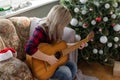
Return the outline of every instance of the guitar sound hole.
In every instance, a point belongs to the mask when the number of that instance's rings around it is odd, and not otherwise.
[[[62,56],[61,52],[56,52],[55,57],[58,59],[60,59],[61,55]]]

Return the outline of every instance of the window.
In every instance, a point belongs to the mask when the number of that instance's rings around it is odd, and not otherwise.
[[[57,1],[55,0],[0,0],[0,8],[4,8],[13,7],[11,8],[16,9],[24,7],[29,6],[29,2],[36,2],[36,4],[39,3],[46,3],[52,1]]]
[[[43,5],[47,5],[46,4],[58,1],[59,0],[0,0],[0,10],[2,8],[6,9],[6,11],[0,11],[0,18],[6,18],[12,16],[17,15],[21,13],[25,12],[32,9],[37,8]],[[10,6],[11,8],[12,9],[8,10],[5,8],[9,8]]]

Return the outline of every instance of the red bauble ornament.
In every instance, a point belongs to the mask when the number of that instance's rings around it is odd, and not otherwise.
[[[116,26],[115,25],[115,23],[112,23],[112,27]]]
[[[87,28],[88,24],[89,23],[84,23],[84,27],[85,25]]]
[[[83,26],[83,28],[87,28],[89,24],[88,23],[84,23]]]
[[[96,20],[96,22],[99,22],[103,19],[101,17],[97,17]]]

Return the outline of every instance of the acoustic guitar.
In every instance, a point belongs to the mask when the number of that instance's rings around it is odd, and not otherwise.
[[[73,51],[78,48],[80,47],[80,46],[83,42],[87,42],[93,38],[94,36],[94,32],[90,32],[86,38],[80,41],[75,43],[75,44],[68,47],[66,42],[65,41],[61,41],[57,43],[53,44],[43,43],[39,44],[38,49],[44,53],[48,55],[53,55],[58,59],[60,60],[55,64],[53,65],[52,66],[47,63],[47,62],[40,60],[37,59],[32,57],[32,56],[27,55],[27,56],[26,60],[28,64],[31,69],[33,74],[37,79],[42,80],[46,80],[50,78],[54,73],[58,67],[65,64],[68,60],[68,54],[72,51]]]

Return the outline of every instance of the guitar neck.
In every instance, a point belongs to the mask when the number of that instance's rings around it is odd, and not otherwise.
[[[66,55],[78,48],[79,48],[82,43],[84,42],[88,42],[89,40],[86,38],[82,40],[78,42],[77,42],[74,44],[63,50],[62,51],[63,55]]]

